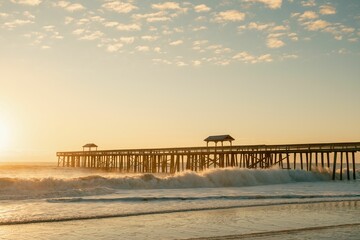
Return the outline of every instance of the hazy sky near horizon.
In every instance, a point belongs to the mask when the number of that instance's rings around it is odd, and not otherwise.
[[[37,0],[0,0],[0,158],[5,159],[45,160],[55,158],[55,152],[62,150],[80,150],[83,144],[94,141],[101,149],[194,146],[204,145],[203,139],[209,135],[230,134],[236,139],[235,144],[261,144],[354,141],[360,141],[360,0],[339,1],[253,0],[221,1],[142,1],[86,0],[62,1]]]

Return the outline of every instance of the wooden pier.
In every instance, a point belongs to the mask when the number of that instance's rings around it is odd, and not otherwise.
[[[58,162],[58,166],[67,167],[97,168],[122,172],[143,173],[174,173],[188,170],[197,171],[201,171],[212,168],[238,167],[241,168],[269,168],[276,165],[283,169],[298,169],[310,171],[320,167],[323,168],[328,168],[332,170],[332,178],[336,179],[337,172],[339,172],[339,179],[356,179],[356,153],[360,151],[360,142],[347,142],[345,143],[325,143],[303,144],[269,145],[216,146],[198,147],[170,148],[140,149],[106,150],[98,150],[63,152],[57,152]]]

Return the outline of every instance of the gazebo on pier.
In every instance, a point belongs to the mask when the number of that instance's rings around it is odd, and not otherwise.
[[[88,151],[91,151],[92,148],[95,148],[95,151],[97,151],[97,147],[99,147],[95,144],[93,143],[89,143],[87,144],[86,144],[83,146],[83,150],[84,152],[87,147]]]
[[[218,142],[221,142],[221,146],[223,146],[223,142],[225,141],[229,141],[230,142],[230,146],[232,146],[232,141],[236,140],[235,139],[229,135],[217,135],[213,136],[210,136],[203,140],[206,141],[207,145],[208,148],[209,142],[213,142],[215,143],[215,147],[216,147]]]

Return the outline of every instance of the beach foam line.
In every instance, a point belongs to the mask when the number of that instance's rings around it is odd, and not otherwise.
[[[315,198],[320,199],[324,198],[328,199],[335,198],[355,198],[360,197],[360,194],[328,194],[324,195],[310,194],[303,194],[305,195],[297,194],[288,194],[284,195],[258,195],[236,196],[217,196],[195,197],[134,197],[112,198],[67,198],[47,199],[46,201],[50,203],[96,203],[119,202],[143,202],[166,201],[195,201],[218,200],[255,200],[278,199],[313,199]]]
[[[342,228],[355,227],[360,226],[360,222],[358,223],[343,224],[335,225],[331,225],[312,227],[301,228],[291,229],[282,230],[270,231],[253,233],[243,234],[232,235],[218,236],[213,237],[195,238],[188,238],[187,240],[220,240],[227,239],[225,240],[240,239],[248,238],[263,237],[273,237],[279,235],[280,235],[279,238],[283,235],[287,234],[304,232],[307,231],[315,231],[331,229],[332,230],[335,228]]]
[[[91,220],[100,219],[130,217],[142,216],[146,215],[165,214],[188,212],[201,211],[222,210],[238,208],[261,207],[278,206],[283,205],[306,204],[329,203],[344,202],[355,202],[360,201],[360,197],[359,199],[330,199],[326,200],[326,199],[306,201],[300,201],[271,203],[258,203],[246,205],[237,205],[229,206],[213,207],[195,208],[181,209],[177,209],[154,211],[139,212],[129,213],[120,213],[101,215],[102,214],[96,215],[74,216],[68,217],[48,218],[12,220],[6,220],[0,221],[0,226],[5,225],[15,225],[28,224],[45,223],[66,222],[70,221]]]

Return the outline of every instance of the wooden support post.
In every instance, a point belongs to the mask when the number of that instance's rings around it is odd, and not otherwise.
[[[318,152],[315,152],[315,163],[317,169],[318,166]]]
[[[321,167],[324,168],[324,154],[325,153],[321,152]]]
[[[352,152],[352,158],[353,172],[353,179],[356,180],[356,174],[355,159],[355,152]]]
[[[331,153],[327,152],[327,167],[330,168],[330,154]]]
[[[350,152],[346,152],[346,158],[347,172],[347,179],[350,180],[350,176],[349,161],[349,155],[348,157],[349,153]]]
[[[287,167],[287,169],[291,169],[289,155],[289,153],[286,153]]]
[[[334,156],[333,167],[333,175],[332,179],[335,180],[336,167],[337,153],[338,152],[334,152]]]
[[[303,155],[304,154],[300,153],[300,158],[301,170],[303,170]]]
[[[296,168],[296,155],[298,154],[294,153],[294,171]]]
[[[279,163],[278,163],[280,168],[283,168],[283,162],[282,155],[283,154],[279,153]]]
[[[340,180],[342,180],[343,166],[343,152],[341,152],[340,155]]]

